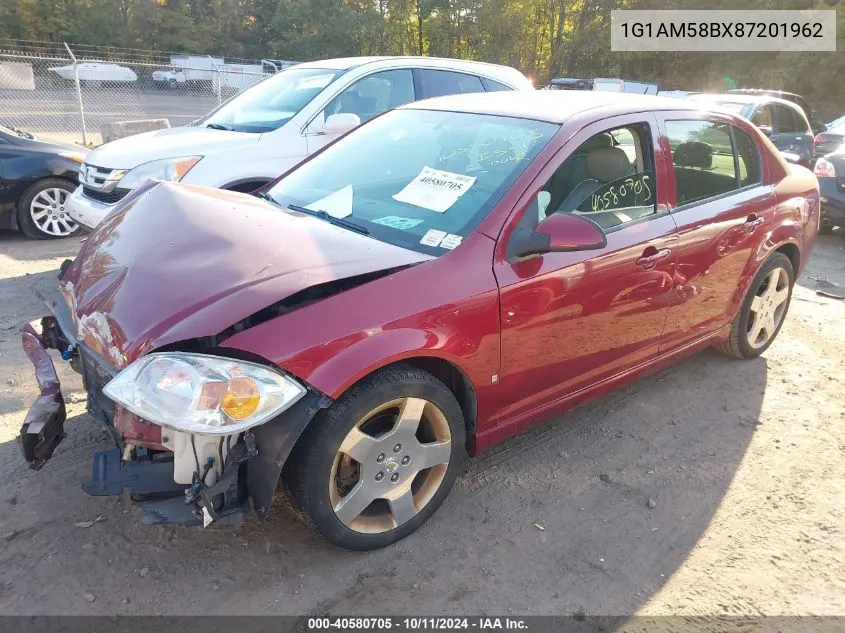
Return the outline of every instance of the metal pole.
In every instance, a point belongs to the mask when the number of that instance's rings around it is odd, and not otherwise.
[[[216,73],[216,89],[217,103],[219,106],[222,102],[221,97],[221,84],[222,78],[220,69],[212,57],[209,54],[208,56],[211,63],[215,69]]]
[[[83,145],[87,146],[87,134],[84,110],[81,88],[81,85],[79,77],[77,59],[65,41],[63,43],[72,61],[74,70],[74,79],[76,87],[77,96],[82,128],[82,139]]]

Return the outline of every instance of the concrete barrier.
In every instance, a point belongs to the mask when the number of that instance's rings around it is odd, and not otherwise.
[[[112,122],[106,123],[101,127],[102,141],[104,144],[118,139],[128,137],[137,134],[150,131],[169,128],[170,126],[168,119],[150,119],[143,120]]]

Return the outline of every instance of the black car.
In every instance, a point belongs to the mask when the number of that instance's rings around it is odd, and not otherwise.
[[[814,142],[814,157],[817,158],[836,151],[845,144],[845,122],[830,126],[826,130],[816,135]]]
[[[814,167],[814,172],[819,182],[821,201],[821,226],[822,232],[830,232],[835,226],[839,226],[841,231],[845,226],[845,146],[841,146],[838,150],[822,157],[817,160]]]
[[[38,140],[30,134],[0,125],[0,229],[19,229],[27,236],[34,239],[45,239],[65,237],[75,234],[80,228],[66,212],[64,205],[70,193],[76,188],[79,168],[88,150]]]

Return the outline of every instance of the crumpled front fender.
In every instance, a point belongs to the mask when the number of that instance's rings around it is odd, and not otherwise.
[[[331,405],[332,401],[329,397],[314,391],[310,391],[288,410],[273,420],[252,429],[260,453],[247,463],[247,488],[255,510],[261,519],[266,519],[269,514],[272,498],[277,488],[283,467],[299,437],[319,411]]]

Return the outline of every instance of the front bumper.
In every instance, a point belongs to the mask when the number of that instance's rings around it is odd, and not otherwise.
[[[40,388],[40,394],[26,415],[19,438],[24,457],[33,470],[40,470],[52,455],[58,445],[64,437],[64,424],[66,417],[66,410],[54,364],[44,346],[40,321],[25,324],[22,333],[22,347],[34,366],[36,378]]]
[[[115,205],[109,205],[90,199],[83,194],[83,188],[80,184],[68,199],[68,212],[73,220],[88,230],[92,230],[98,226],[103,220],[115,207]]]
[[[48,316],[24,325],[21,344],[33,364],[41,392],[26,416],[20,432],[19,441],[24,457],[32,469],[40,470],[50,458],[65,435],[66,411],[58,377],[48,349],[58,349],[76,371],[82,373],[88,397],[88,412],[105,425],[115,438],[116,447],[94,453],[91,480],[83,484],[83,490],[93,496],[121,495],[128,488],[132,500],[142,507],[141,523],[158,524],[207,525],[214,521],[229,522],[241,519],[250,502],[260,518],[266,518],[285,463],[301,433],[319,410],[329,405],[331,400],[318,392],[310,391],[280,416],[241,435],[226,458],[219,481],[210,485],[198,484],[175,484],[173,454],[168,451],[151,450],[136,445],[136,437],[132,437],[133,446],[128,447],[121,432],[115,428],[115,420],[123,410],[115,407],[101,392],[105,382],[92,379],[84,359],[90,352],[79,353],[85,346],[76,340],[70,330],[66,303],[60,301],[51,303],[56,316]],[[111,404],[111,412],[104,407],[105,403]]]

